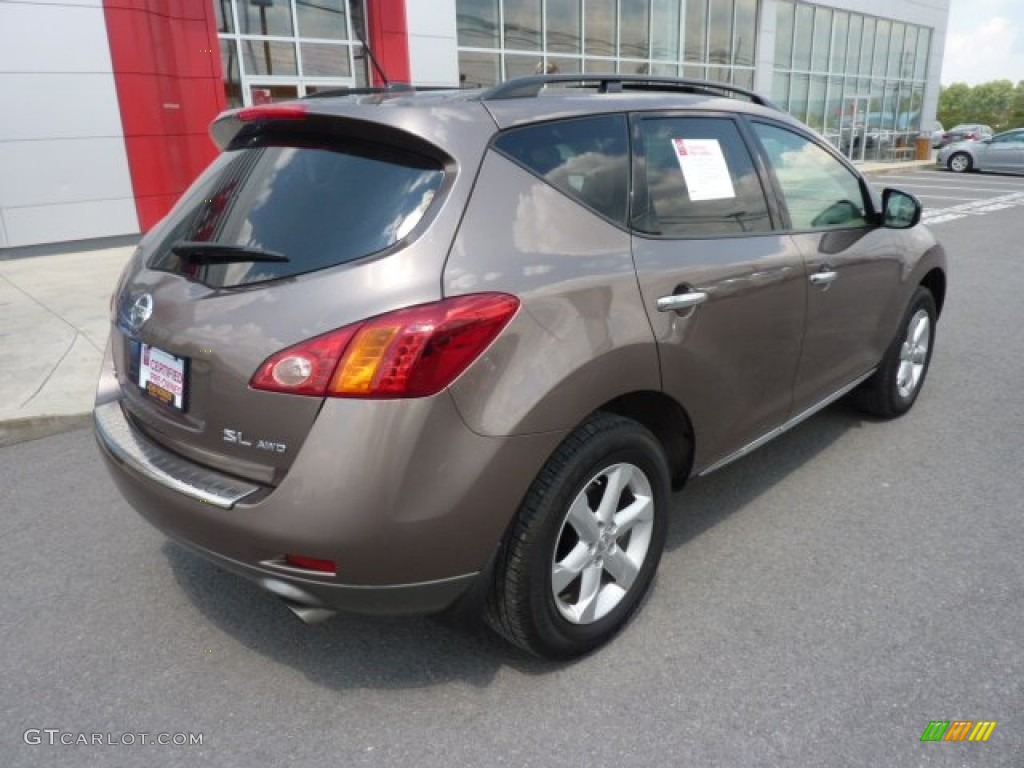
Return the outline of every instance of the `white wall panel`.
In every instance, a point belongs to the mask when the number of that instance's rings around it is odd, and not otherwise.
[[[459,82],[458,59],[454,40],[410,35],[409,42],[410,68],[412,83],[423,86],[457,86]]]
[[[8,231],[8,247],[19,247],[37,244],[79,240],[139,233],[134,199],[121,199],[6,209],[4,213]]]
[[[457,50],[456,0],[406,0],[406,14],[411,78],[413,83],[419,85],[436,85],[457,86],[459,81]]]
[[[455,37],[457,29],[456,18],[456,0],[406,0],[406,18],[407,28],[410,34],[414,34],[439,37]]]
[[[109,48],[102,0],[27,0],[20,2],[0,1],[0,241],[0,248],[137,233],[138,225]]]
[[[0,143],[15,140],[42,140],[54,138],[97,137],[119,137],[123,135],[113,74],[87,73],[54,74],[50,73],[0,73],[0,89],[5,117],[0,118]]]
[[[9,141],[0,143],[0,208],[11,209],[18,207],[133,197],[124,143],[122,138],[82,138],[41,141]]]
[[[112,68],[103,11],[97,3],[95,7],[15,2],[0,2],[0,72],[8,73],[15,72],[111,72]]]
[[[79,6],[101,8],[103,7],[103,0],[13,0],[13,2],[27,2],[38,5]],[[9,0],[0,0],[0,2],[6,2]]]

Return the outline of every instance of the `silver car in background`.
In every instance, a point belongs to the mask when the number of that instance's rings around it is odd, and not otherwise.
[[[993,136],[995,132],[990,126],[982,124],[957,124],[948,131],[944,133],[938,145],[940,147],[949,145],[968,140],[979,141]]]
[[[937,155],[937,166],[959,173],[974,171],[983,171],[1009,173],[1024,173],[1024,127],[1004,132],[980,141],[964,141],[955,143],[942,148]]]

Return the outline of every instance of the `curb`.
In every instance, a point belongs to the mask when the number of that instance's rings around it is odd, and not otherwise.
[[[91,422],[91,412],[84,413],[40,416],[18,418],[7,421],[0,421],[0,448],[43,438],[89,426]]]
[[[891,174],[895,174],[908,171],[913,171],[934,168],[938,167],[934,160],[916,161],[912,164],[902,164],[897,167],[888,168],[884,167],[875,167],[864,169],[859,169],[862,175],[867,176],[881,176]]]

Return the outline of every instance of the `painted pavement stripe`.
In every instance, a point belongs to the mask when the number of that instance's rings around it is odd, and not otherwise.
[[[1024,191],[1022,191],[987,199],[944,208],[925,210],[921,219],[926,223],[935,224],[958,219],[973,215],[983,215],[1024,205]]]
[[[976,187],[970,186],[933,184],[928,182],[908,181],[904,185],[908,187],[934,189],[966,191],[991,192],[1024,191],[1024,185],[991,187]]]
[[[913,192],[914,195],[920,199],[959,200],[957,201],[966,202],[990,200],[993,198],[966,198],[963,196],[947,196],[926,194],[924,193]],[[907,192],[912,190],[903,190]]]

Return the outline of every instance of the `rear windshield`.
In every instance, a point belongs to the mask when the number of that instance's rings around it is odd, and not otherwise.
[[[151,268],[180,274],[213,287],[231,287],[287,277],[345,263],[385,250],[407,236],[422,219],[441,186],[445,174],[439,161],[391,148],[361,144],[338,146],[263,146],[224,152],[193,186],[155,234],[158,241],[148,264]],[[266,253],[287,261],[197,260],[181,249],[181,243],[203,243],[244,248],[250,254]]]

